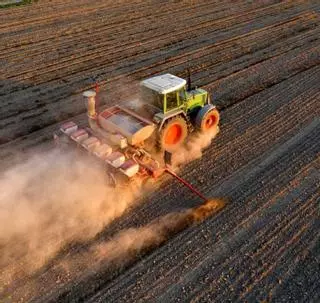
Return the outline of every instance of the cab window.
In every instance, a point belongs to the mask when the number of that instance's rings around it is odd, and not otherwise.
[[[178,107],[178,105],[177,92],[171,92],[173,93],[169,93],[166,95],[167,105],[167,109],[168,111],[174,109]]]
[[[148,88],[144,87],[142,87],[141,90],[141,96],[142,100],[144,103],[152,105],[160,109],[164,108],[163,107],[163,98],[164,96]]]

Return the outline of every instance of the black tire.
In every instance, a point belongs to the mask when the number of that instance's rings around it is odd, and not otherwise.
[[[176,150],[183,144],[185,140],[188,135],[188,126],[186,121],[182,116],[178,116],[167,120],[159,133],[158,144],[161,150],[166,150],[170,152],[174,152]]]

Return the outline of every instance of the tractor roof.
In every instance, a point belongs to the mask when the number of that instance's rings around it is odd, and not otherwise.
[[[141,84],[142,85],[151,89],[161,94],[166,94],[177,90],[181,88],[185,85],[186,85],[186,80],[170,74],[163,74],[165,75],[156,76],[142,81]]]

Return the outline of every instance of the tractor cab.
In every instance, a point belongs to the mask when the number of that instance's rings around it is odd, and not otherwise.
[[[208,94],[205,90],[197,88],[195,89],[187,89],[190,85],[186,80],[170,74],[164,74],[147,79],[141,82],[141,94],[144,111],[149,114],[150,118],[156,126],[157,130],[156,134],[157,140],[157,145],[162,150],[169,152],[173,152],[183,143],[190,132],[193,131],[194,127],[202,131],[207,131],[217,126],[219,122],[219,114],[213,105],[209,101]]]
[[[207,100],[207,92],[201,89],[197,89],[189,91],[186,90],[186,80],[170,74],[163,74],[165,75],[156,76],[145,80],[141,82],[142,101],[150,106],[154,107],[166,115],[178,110],[182,111],[186,114],[194,109],[203,107]]]

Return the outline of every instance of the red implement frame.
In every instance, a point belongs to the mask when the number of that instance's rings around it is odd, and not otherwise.
[[[190,189],[191,191],[202,199],[204,200],[204,202],[208,201],[208,199],[201,193],[197,190],[189,183],[187,181],[180,177],[174,172],[168,168],[166,168],[165,171],[166,172],[175,178],[180,182]]]

